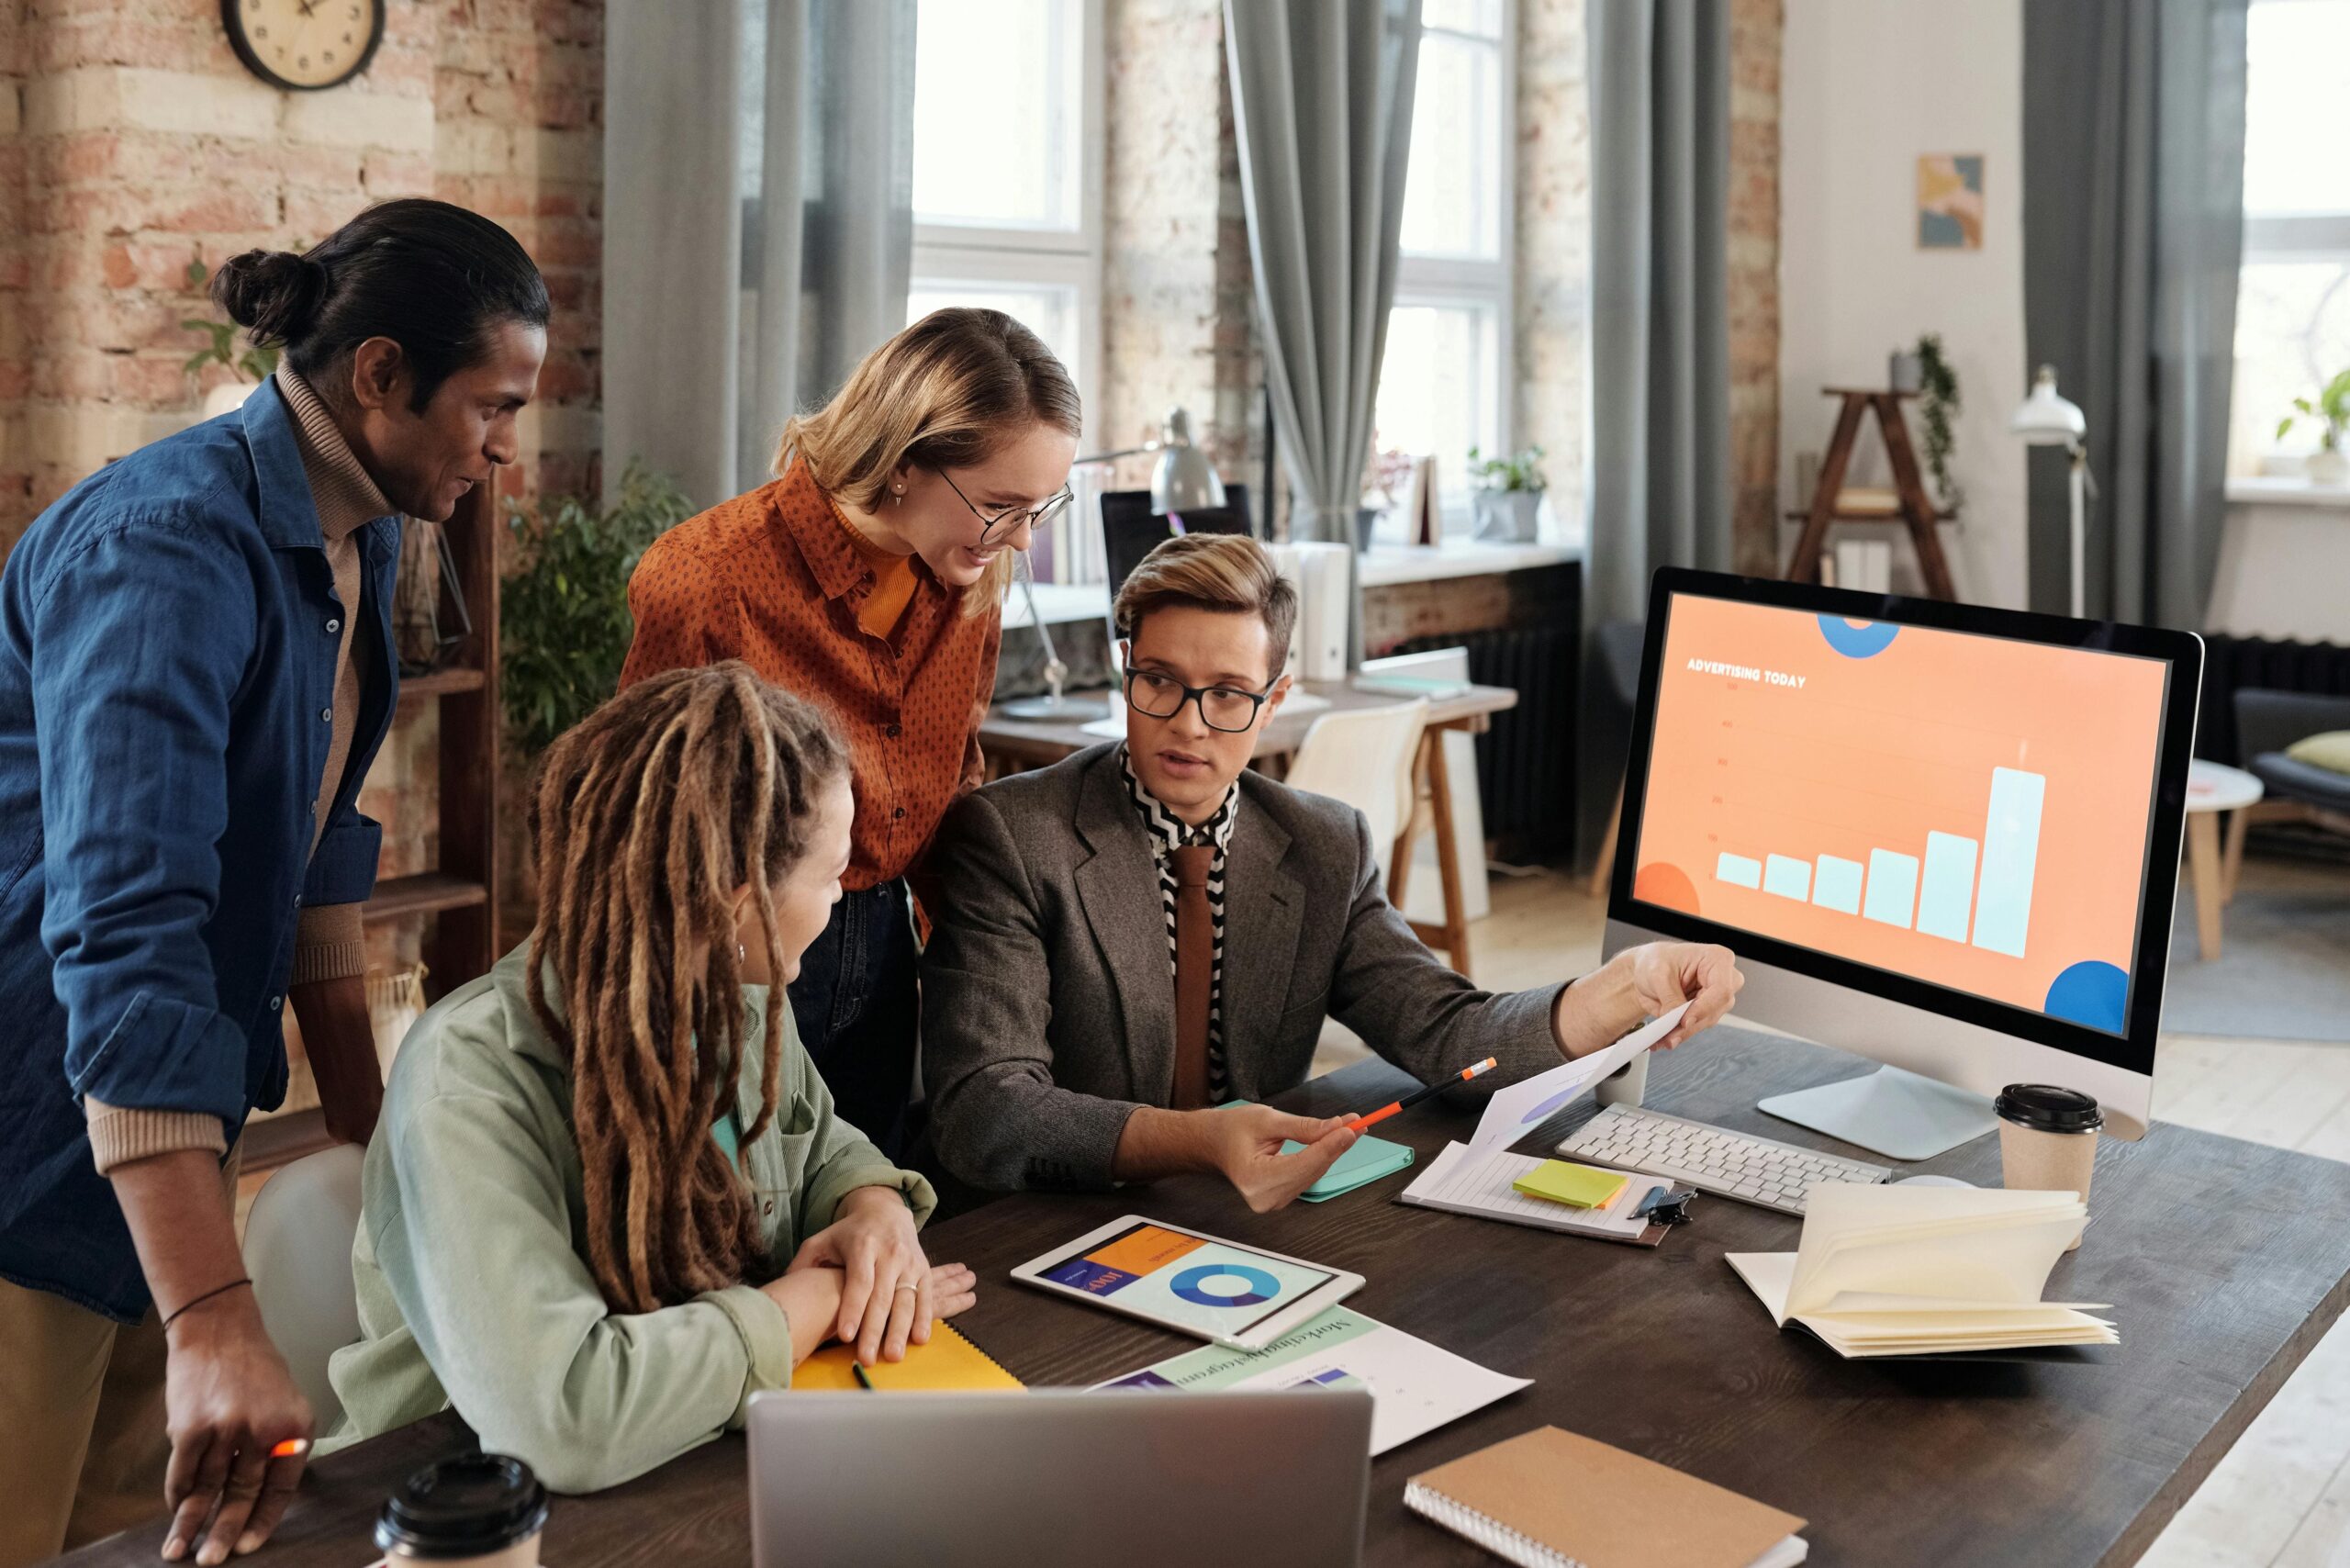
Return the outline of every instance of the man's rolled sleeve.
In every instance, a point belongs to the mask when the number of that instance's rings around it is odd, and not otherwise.
[[[303,889],[304,903],[310,907],[363,903],[374,891],[383,832],[377,823],[347,807],[330,821],[312,853]]]

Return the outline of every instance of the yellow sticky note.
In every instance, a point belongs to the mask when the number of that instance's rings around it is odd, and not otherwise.
[[[1629,1180],[1624,1173],[1553,1159],[1546,1161],[1512,1183],[1520,1193],[1580,1208],[1603,1208],[1619,1194]]]

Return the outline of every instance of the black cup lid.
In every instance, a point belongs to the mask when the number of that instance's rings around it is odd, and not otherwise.
[[[412,1474],[386,1502],[378,1519],[375,1539],[379,1549],[421,1559],[467,1559],[502,1551],[536,1534],[543,1526],[550,1509],[546,1492],[527,1463],[507,1456],[477,1453],[435,1463]]]
[[[2030,1129],[2063,1133],[2093,1131],[2102,1126],[2101,1110],[2093,1096],[2069,1088],[2044,1084],[2010,1084],[2000,1092],[1994,1104],[1999,1117]]]

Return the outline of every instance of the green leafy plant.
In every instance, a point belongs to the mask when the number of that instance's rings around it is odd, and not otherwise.
[[[277,350],[249,344],[241,354],[235,351],[236,326],[205,318],[189,318],[179,323],[183,329],[205,334],[209,342],[185,362],[185,370],[196,374],[207,364],[218,363],[249,381],[258,383],[268,378],[279,362]],[[185,273],[189,287],[201,289],[210,274],[201,259],[191,259]]]
[[[2322,420],[2321,445],[2328,452],[2338,450],[2345,428],[2350,428],[2350,370],[2344,370],[2329,380],[2313,401],[2307,398],[2295,398],[2293,404],[2297,413],[2286,416],[2277,426],[2277,438],[2281,441],[2302,417]]]
[[[1953,418],[1962,410],[1960,384],[1955,372],[1944,356],[1939,333],[1927,333],[1920,336],[1915,351],[1922,365],[1922,417],[1926,462],[1946,510],[1956,511],[1963,506],[1964,491],[1951,474],[1949,465],[1955,447]]]
[[[613,693],[634,631],[625,595],[630,575],[652,541],[695,510],[671,479],[632,460],[610,508],[578,497],[543,497],[534,505],[509,503],[509,520],[521,562],[503,581],[500,604],[501,692],[509,731],[524,757],[533,757]]]
[[[1470,476],[1481,489],[1512,492],[1540,492],[1547,489],[1547,477],[1539,464],[1545,453],[1539,446],[1525,449],[1514,456],[1482,457],[1479,447],[1472,445],[1467,454]]]

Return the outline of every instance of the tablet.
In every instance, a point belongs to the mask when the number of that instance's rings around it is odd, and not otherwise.
[[[1236,1349],[1257,1350],[1318,1315],[1361,1286],[1361,1277],[1136,1215],[1126,1215],[1015,1269],[1011,1277],[1021,1282]]]

